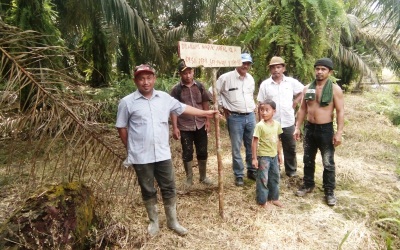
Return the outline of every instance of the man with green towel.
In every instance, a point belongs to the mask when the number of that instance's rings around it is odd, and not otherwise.
[[[303,159],[304,165],[304,173],[303,184],[295,194],[301,197],[312,192],[315,186],[314,176],[315,170],[315,160],[318,149],[320,150],[324,169],[323,172],[323,185],[326,203],[330,206],[336,205],[336,198],[334,194],[334,190],[336,186],[335,177],[335,168],[334,157],[335,147],[341,144],[341,140],[344,124],[344,100],[343,93],[340,87],[332,82],[329,78],[333,71],[333,63],[331,59],[327,58],[322,58],[317,60],[314,66],[316,78],[313,82],[305,87],[303,91],[304,95],[299,111],[297,113],[297,118],[294,137],[298,141],[300,137],[300,128],[305,118],[307,119],[304,129],[304,141],[303,145],[304,151],[304,155]],[[336,109],[337,132],[334,132],[333,123],[333,113]]]

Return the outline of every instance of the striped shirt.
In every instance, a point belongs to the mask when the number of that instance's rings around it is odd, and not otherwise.
[[[190,106],[203,110],[203,102],[210,102],[210,97],[207,90],[204,87],[202,92],[200,88],[194,80],[194,83],[189,87],[185,85],[180,82],[176,85],[175,85],[171,91],[171,96]],[[184,131],[196,131],[196,129],[201,129],[205,124],[207,118],[205,117],[187,115],[183,115],[177,117],[177,125],[179,130]],[[179,93],[178,88],[180,84],[181,91],[180,94],[180,98],[178,97]]]

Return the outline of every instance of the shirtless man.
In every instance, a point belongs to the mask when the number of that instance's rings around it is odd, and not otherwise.
[[[315,160],[318,148],[320,150],[324,167],[323,174],[323,185],[326,203],[330,206],[336,205],[336,198],[334,194],[334,190],[336,186],[335,179],[335,170],[334,155],[335,147],[341,144],[341,140],[344,124],[344,100],[343,93],[340,87],[332,82],[329,78],[333,71],[333,62],[328,58],[321,58],[314,64],[316,78],[314,82],[306,86],[303,91],[304,96],[299,110],[297,113],[297,119],[294,134],[294,139],[299,141],[300,135],[300,128],[305,118],[307,119],[304,129],[304,144],[303,142],[304,154],[303,160],[304,164],[304,173],[303,184],[295,194],[301,197],[313,191],[315,184],[314,178],[315,168]],[[335,134],[333,127],[333,113],[336,109],[337,130]]]

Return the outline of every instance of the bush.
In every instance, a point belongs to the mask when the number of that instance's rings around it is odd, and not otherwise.
[[[368,92],[367,95],[370,95],[371,99],[375,101],[371,103],[366,107],[370,110],[372,110],[377,113],[386,115],[390,120],[393,124],[397,126],[400,125],[400,111],[398,108],[400,105],[400,99],[393,93],[395,92],[387,91],[371,91],[373,92]]]

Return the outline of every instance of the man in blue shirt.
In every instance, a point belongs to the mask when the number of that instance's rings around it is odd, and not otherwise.
[[[151,66],[142,64],[134,68],[134,80],[137,90],[123,98],[119,103],[116,126],[120,137],[127,150],[127,164],[132,164],[135,170],[141,190],[142,196],[148,215],[150,222],[148,228],[148,232],[151,236],[155,236],[159,232],[159,228],[157,206],[157,191],[154,185],[154,178],[155,178],[161,191],[167,220],[167,226],[180,235],[185,235],[189,232],[178,223],[176,213],[176,193],[174,169],[172,164],[169,140],[169,126],[168,119],[171,112],[177,115],[185,114],[198,116],[213,117],[218,112],[213,110],[200,110],[184,104],[164,92],[155,90],[154,87],[156,80],[155,71]]]

